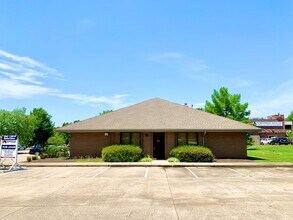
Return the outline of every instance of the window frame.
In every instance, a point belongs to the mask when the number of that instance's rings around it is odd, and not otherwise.
[[[188,133],[195,133],[196,135],[196,142],[197,142],[196,146],[200,145],[199,144],[198,136],[198,132],[177,132],[176,135],[176,146],[184,146],[182,145],[178,145],[178,134],[180,133],[184,133],[186,137],[186,144],[184,145],[192,145],[187,143],[190,142],[188,140]]]
[[[133,133],[138,133],[139,135],[139,145],[137,145],[141,147],[142,140],[142,136],[141,132],[120,132],[120,143],[122,146],[122,137],[122,133],[129,133],[130,135],[130,143],[128,144],[123,144],[124,145],[133,145],[132,138]],[[137,146],[136,144],[135,146]]]

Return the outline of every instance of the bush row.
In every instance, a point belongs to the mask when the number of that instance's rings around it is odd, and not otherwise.
[[[151,162],[152,158],[148,157],[142,158],[143,155],[142,150],[139,146],[125,145],[112,145],[103,148],[102,153],[102,157],[103,161],[108,162],[135,162],[139,161],[144,162]],[[214,157],[210,149],[202,146],[184,145],[186,146],[181,146],[173,148],[170,153],[170,162],[209,162],[213,161]]]
[[[41,153],[41,157],[42,159],[47,158],[54,158],[65,157],[69,157],[69,147],[65,146],[48,146],[43,148],[42,147]]]

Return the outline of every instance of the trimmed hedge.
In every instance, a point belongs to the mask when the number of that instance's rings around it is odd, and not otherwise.
[[[108,162],[135,162],[139,161],[142,157],[142,150],[139,146],[127,145],[113,145],[105,147],[102,150],[102,157],[103,161]]]
[[[181,146],[173,148],[170,153],[170,157],[174,157],[179,159],[181,163],[182,162],[209,162],[213,161],[214,157],[211,150],[208,148],[201,146],[183,145],[185,146]]]

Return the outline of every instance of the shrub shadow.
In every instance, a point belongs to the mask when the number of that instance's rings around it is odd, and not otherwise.
[[[266,160],[262,158],[248,156],[247,159],[252,160]]]

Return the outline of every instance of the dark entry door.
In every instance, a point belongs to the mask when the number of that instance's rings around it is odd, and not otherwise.
[[[157,159],[165,159],[165,137],[164,133],[153,133],[153,157]]]

